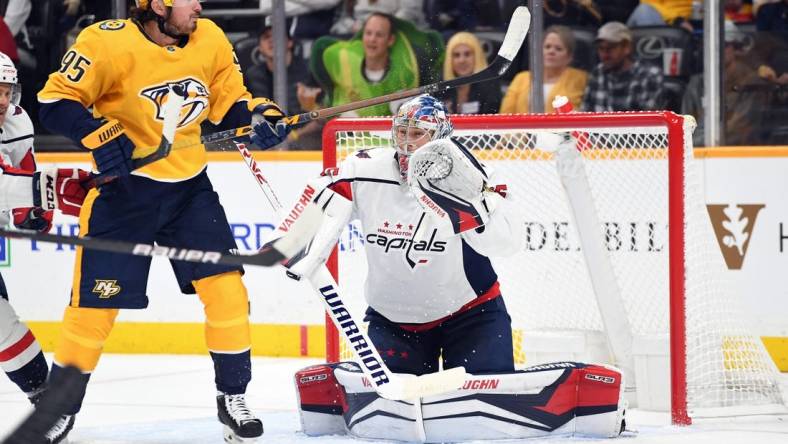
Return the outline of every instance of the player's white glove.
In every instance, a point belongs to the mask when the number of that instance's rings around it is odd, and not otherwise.
[[[407,182],[417,201],[427,214],[431,215],[438,224],[450,229],[456,234],[483,226],[489,219],[489,215],[492,210],[485,198],[485,190],[487,177],[480,163],[465,149],[450,139],[438,139],[425,144],[410,156]]]

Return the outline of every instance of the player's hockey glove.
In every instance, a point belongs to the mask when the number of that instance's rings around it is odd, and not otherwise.
[[[251,124],[253,131],[251,138],[251,142],[261,149],[267,149],[276,146],[286,139],[292,128],[281,119],[285,116],[281,109],[272,101],[265,101],[253,107]]]
[[[130,139],[125,134],[125,128],[117,121],[113,120],[107,122],[83,138],[81,142],[84,147],[90,150],[96,165],[97,172],[107,175],[120,177],[129,175],[134,168],[132,158],[134,146]]]
[[[52,226],[53,211],[47,211],[41,208],[33,207],[29,207],[27,208],[17,208],[12,210],[13,218],[13,222],[16,227],[22,229],[39,231],[44,233],[49,232]]]
[[[79,216],[80,209],[87,193],[86,185],[91,177],[88,172],[80,169],[63,168],[59,169],[51,169],[33,173],[33,202],[35,206],[48,210],[59,209],[64,215]]]

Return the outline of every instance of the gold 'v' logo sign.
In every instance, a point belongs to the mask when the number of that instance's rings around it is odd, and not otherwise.
[[[741,270],[752,235],[756,219],[761,209],[765,208],[765,204],[708,204],[707,208],[719,246],[724,257],[728,269],[735,270]]]

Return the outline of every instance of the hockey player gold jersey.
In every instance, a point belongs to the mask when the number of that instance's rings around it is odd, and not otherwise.
[[[45,88],[38,93],[39,102],[45,103],[65,99],[73,100],[93,109],[94,116],[119,120],[126,129],[126,134],[136,146],[133,158],[149,155],[160,142],[163,122],[162,106],[167,100],[168,84],[180,84],[189,95],[181,111],[175,141],[190,139],[197,141],[200,136],[200,123],[207,119],[217,124],[235,102],[252,100],[247,91],[231,45],[222,31],[211,20],[199,19],[196,29],[182,46],[160,46],[150,40],[134,20],[109,20],[98,23],[82,31],[76,42],[64,56],[59,70],[51,74]],[[204,169],[206,160],[204,147],[196,145],[190,148],[173,151],[167,158],[142,168],[134,173],[162,181],[179,181],[193,177]]]

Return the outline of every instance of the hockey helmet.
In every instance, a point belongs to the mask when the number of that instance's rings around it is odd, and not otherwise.
[[[407,174],[408,159],[414,150],[415,143],[422,142],[419,146],[427,141],[450,137],[453,131],[453,127],[448,117],[446,109],[443,103],[429,94],[423,94],[403,103],[399,108],[393,120],[392,129],[392,142],[397,151],[401,177],[406,178]],[[424,129],[424,133],[414,138],[412,134],[411,128]]]
[[[18,73],[16,68],[12,60],[4,53],[0,52],[0,83],[17,84],[18,82]]]
[[[18,72],[12,60],[4,53],[0,52],[0,83],[5,84],[9,84],[11,87],[11,95],[10,100],[12,104],[19,105],[21,98],[21,86],[18,82]]]

